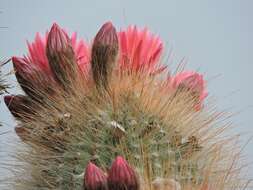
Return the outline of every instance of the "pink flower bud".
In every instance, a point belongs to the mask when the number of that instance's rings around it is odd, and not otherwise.
[[[94,40],[94,45],[97,46],[95,45],[109,46],[113,47],[113,46],[117,47],[118,45],[118,40],[117,33],[115,28],[112,24],[111,22],[106,22],[100,29],[96,35],[95,39]]]
[[[118,39],[116,30],[112,24],[111,22],[106,22],[101,28],[98,32],[94,40],[92,48],[92,58],[91,63],[92,67],[93,79],[97,86],[101,87],[101,85],[106,88],[110,76],[118,53]]]
[[[139,185],[137,177],[134,170],[132,169],[124,158],[120,156],[118,156],[113,163],[109,172],[108,179],[108,185],[110,190],[137,190],[139,189]]]
[[[186,71],[176,75],[175,77],[170,78],[170,82],[173,88],[177,89],[178,88],[185,88],[191,91],[198,100],[197,104],[195,106],[196,110],[198,110],[202,107],[202,103],[203,101],[206,97],[208,93],[206,91],[205,86],[205,82],[202,75],[198,73],[190,71]]]
[[[66,88],[69,83],[75,79],[77,70],[77,65],[73,48],[70,40],[68,36],[57,24],[53,24],[53,25],[48,35],[47,45],[46,46],[46,50],[48,61],[55,79],[58,83],[62,85]]]
[[[19,83],[21,87],[28,97],[35,101],[40,102],[43,98],[43,94],[47,93],[49,94],[53,94],[55,86],[53,85],[55,84],[53,78],[45,72],[43,72],[39,66],[34,64],[30,63],[28,58],[27,57],[23,58],[16,57],[12,57],[12,60],[15,71],[16,78]]]
[[[99,168],[94,164],[90,162],[89,163],[86,168],[85,172],[84,181],[84,189],[87,190],[107,190],[107,177],[101,169]]]
[[[19,83],[21,87],[27,95],[33,96],[33,90],[35,85],[33,84],[37,81],[35,80],[37,79],[31,80],[31,74],[30,76],[31,70],[26,62],[23,58],[16,57],[12,57],[13,66],[15,70],[15,73],[17,80]]]
[[[53,52],[59,52],[63,51],[68,47],[70,40],[66,33],[55,23],[54,23],[48,35],[47,48]]]
[[[31,105],[31,101],[28,97],[21,95],[15,95],[17,96],[12,95],[8,95],[4,97],[4,101],[6,105],[14,117],[21,119],[27,118],[25,119],[31,118],[31,114],[34,114],[34,111],[32,106]]]

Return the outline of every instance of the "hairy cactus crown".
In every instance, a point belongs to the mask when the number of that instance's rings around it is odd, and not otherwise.
[[[37,34],[34,43],[28,43],[28,55],[23,57],[13,57],[12,61],[14,66],[16,78],[24,92],[24,95],[9,95],[4,98],[5,103],[19,124],[16,128],[16,132],[26,146],[20,146],[21,151],[16,154],[23,167],[13,185],[19,189],[75,189],[98,190],[186,190],[195,189],[199,190],[216,189],[222,190],[240,188],[242,184],[238,177],[234,175],[233,171],[240,173],[241,168],[237,161],[239,155],[237,150],[229,151],[234,141],[230,138],[226,139],[223,135],[227,127],[223,115],[204,103],[207,96],[206,83],[202,74],[192,71],[182,71],[168,77],[166,73],[170,72],[170,68],[162,65],[163,44],[159,37],[155,36],[146,29],[140,29],[135,26],[130,26],[125,30],[118,32],[111,22],[106,22],[98,31],[90,45],[81,40],[77,40],[76,33],[71,36],[55,23],[44,38]],[[21,175],[25,171],[29,176]]]

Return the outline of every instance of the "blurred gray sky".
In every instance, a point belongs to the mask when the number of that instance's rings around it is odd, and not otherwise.
[[[0,26],[9,28],[0,28],[0,56],[1,60],[16,55],[24,55],[27,51],[26,44],[26,40],[32,41],[36,32],[44,33],[51,25],[55,21],[70,32],[77,31],[80,37],[87,39],[91,39],[95,34],[99,27],[106,21],[111,20],[118,29],[123,28],[130,24],[135,24],[142,27],[146,26],[155,33],[159,34],[165,43],[167,50],[173,50],[173,56],[171,60],[175,65],[181,58],[185,57],[188,61],[187,68],[200,71],[204,73],[209,82],[208,87],[210,94],[216,98],[219,109],[227,108],[233,112],[240,112],[232,119],[236,126],[235,131],[248,134],[242,138],[247,138],[253,135],[253,108],[253,85],[252,87],[253,77],[252,71],[253,69],[253,26],[252,22],[253,14],[253,1],[249,0],[193,0],[189,1],[177,0],[158,0],[154,1],[142,0],[108,0],[104,1],[100,0],[79,0],[74,1],[60,0],[45,0],[41,1],[31,0],[0,0]],[[4,122],[6,126],[1,130],[13,130],[14,124],[12,118],[2,102],[0,108],[0,120]],[[253,161],[253,142],[250,142],[245,151],[248,161]],[[0,137],[0,148],[3,149],[3,142],[12,141],[12,133]],[[9,71],[11,66],[4,67],[5,72]],[[11,90],[14,94],[19,90],[15,88]],[[14,82],[15,78],[9,78],[9,82]],[[253,170],[251,174],[253,177]]]

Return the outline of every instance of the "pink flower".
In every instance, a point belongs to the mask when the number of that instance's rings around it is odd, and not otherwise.
[[[101,169],[99,168],[94,164],[90,162],[89,163],[86,168],[84,178],[84,189],[87,190],[107,190],[107,177]]]
[[[162,68],[157,68],[157,65],[161,56],[162,51],[163,49],[163,45],[159,37],[157,37],[152,34],[146,29],[141,30],[139,29],[135,26],[129,26],[126,31],[122,31],[118,34],[120,45],[120,65],[122,69],[128,69],[132,71],[137,71],[144,70],[152,73],[153,71],[154,73],[156,69],[160,69]]]
[[[195,107],[197,111],[198,110],[202,107],[202,103],[208,94],[206,91],[205,86],[205,82],[202,75],[192,71],[186,71],[179,73],[175,76],[170,78],[170,85],[171,85],[173,89],[184,88],[187,90],[190,90],[198,99],[198,101]]]
[[[109,171],[108,176],[108,186],[110,190],[137,190],[139,189],[139,185],[137,177],[133,169],[132,169],[124,158],[120,156],[118,156],[113,163]]]
[[[35,38],[34,42],[31,43],[27,42],[29,54],[26,56],[24,56],[23,61],[29,66],[34,68],[38,68],[48,73],[50,72],[50,67],[49,69],[48,61],[46,55],[46,48],[45,50],[48,34],[48,32],[45,37],[41,37],[39,33],[37,33]]]

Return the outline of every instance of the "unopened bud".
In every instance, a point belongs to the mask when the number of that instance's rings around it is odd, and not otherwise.
[[[85,171],[84,180],[84,189],[87,190],[107,190],[107,177],[101,169],[99,168],[94,164],[90,162],[87,166]]]
[[[17,96],[12,95],[8,95],[4,97],[4,101],[6,105],[14,117],[21,119],[31,119],[32,114],[36,113],[35,112],[34,108],[31,105],[31,101],[28,97],[21,95],[15,95]]]
[[[113,163],[109,172],[108,179],[108,185],[110,190],[137,190],[139,189],[139,185],[137,177],[135,171],[132,169],[124,158],[120,156],[118,156]]]
[[[48,61],[55,79],[58,83],[62,85],[66,89],[70,84],[76,77],[77,73],[77,65],[74,52],[72,46],[71,42],[68,36],[57,24],[53,24],[53,25],[48,35],[47,45],[46,46],[46,50]]]
[[[94,40],[92,48],[92,58],[91,62],[92,66],[93,79],[97,86],[101,86],[101,85],[106,88],[108,84],[108,81],[112,71],[113,67],[114,64],[117,57],[119,47],[118,43],[118,39],[116,30],[112,24],[111,22],[106,22],[101,28],[98,32]]]
[[[31,78],[29,74],[26,73],[31,73],[27,64],[23,58],[16,57],[12,57],[13,66],[15,70],[15,74],[18,82],[23,90],[27,95],[31,97],[35,97],[35,91],[36,91],[34,83],[36,83],[36,78],[33,79],[35,80],[31,80]]]

